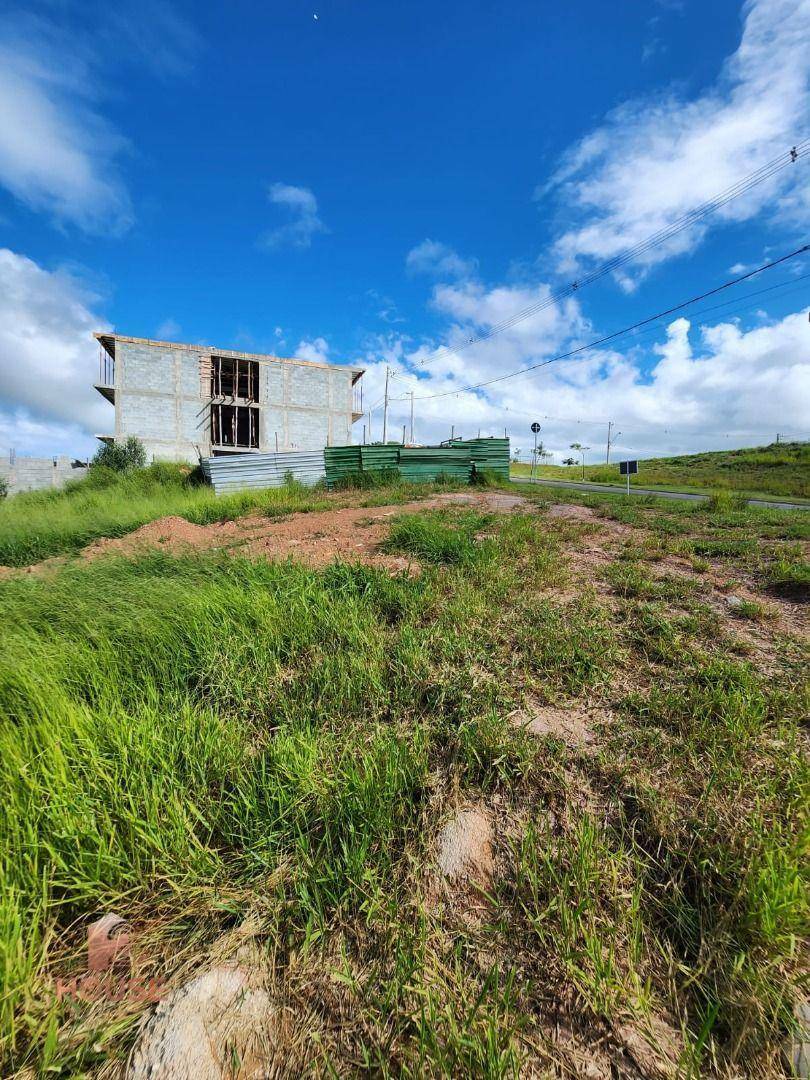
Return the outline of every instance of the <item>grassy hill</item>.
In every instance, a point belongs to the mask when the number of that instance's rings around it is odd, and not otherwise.
[[[810,498],[810,443],[791,442],[737,450],[708,452],[690,455],[640,460],[637,482],[644,485],[668,487],[686,490],[733,490],[752,496],[786,496]],[[585,465],[585,479],[605,483],[623,483],[617,462],[608,466],[603,464]],[[581,478],[583,471],[578,467],[548,465],[539,467],[536,474],[544,478],[576,480]],[[512,465],[513,475],[530,475],[530,465]]]

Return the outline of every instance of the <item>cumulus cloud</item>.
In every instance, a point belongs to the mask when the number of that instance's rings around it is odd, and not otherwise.
[[[137,56],[140,63],[147,54],[150,67],[162,73],[187,71],[196,40],[193,30],[167,5],[150,4],[137,20],[128,8],[79,8],[32,4],[24,10],[6,12],[0,24],[0,185],[31,210],[49,215],[59,226],[72,225],[88,233],[121,235],[133,222],[132,200],[121,173],[121,161],[132,150],[128,141],[103,115],[103,101],[109,76],[108,57]],[[70,30],[56,20],[56,14],[78,18]],[[82,29],[82,18],[90,19],[93,37]],[[155,34],[160,38],[161,49],[147,47]]]
[[[572,221],[556,239],[555,251],[561,270],[571,272],[590,260],[604,261],[616,256],[714,196],[779,154],[786,153],[807,129],[810,122],[810,0],[750,0],[745,4],[741,44],[725,63],[713,86],[691,98],[676,93],[624,103],[566,154],[549,184],[536,192],[540,199],[555,193],[562,207],[563,219]],[[694,248],[714,222],[745,221],[769,211],[793,225],[810,218],[810,169],[801,160],[711,216],[636,259],[636,269],[621,281],[631,289],[637,274],[659,261]]]
[[[326,340],[322,337],[317,337],[312,340],[305,340],[300,341],[295,352],[295,358],[322,363],[329,363],[329,346]]]
[[[444,243],[429,239],[425,239],[409,251],[406,257],[406,270],[411,274],[424,274],[443,279],[459,279],[471,277],[476,272],[477,264],[475,260],[465,259]]]
[[[94,450],[93,434],[108,432],[113,421],[113,410],[92,387],[98,372],[98,345],[92,338],[92,331],[105,328],[104,320],[92,310],[99,300],[76,276],[62,270],[48,271],[32,260],[6,249],[0,249],[0,438],[6,450],[13,445],[20,451],[80,454]]]
[[[287,223],[266,232],[261,239],[262,246],[269,248],[291,247],[301,249],[310,248],[314,235],[328,231],[318,214],[318,205],[316,197],[309,188],[278,182],[271,185],[268,191],[269,202],[283,208],[291,218]]]
[[[463,282],[434,288],[433,303],[449,320],[440,341],[415,342],[392,333],[370,341],[366,352],[365,401],[373,406],[382,398],[386,366],[392,371],[389,433],[401,432],[402,423],[409,423],[410,391],[415,394],[416,440],[436,441],[455,434],[501,434],[506,429],[525,455],[533,444],[529,426],[534,418],[543,425],[541,437],[560,463],[573,440],[592,446],[592,460],[604,459],[608,419],[620,433],[614,448],[615,455],[644,456],[770,442],[777,431],[807,437],[805,428],[810,410],[810,355],[806,347],[807,309],[747,330],[735,321],[691,323],[677,318],[644,345],[633,341],[618,348],[587,351],[575,360],[559,362],[473,392],[455,393],[466,386],[493,379],[599,336],[573,300],[549,305],[540,313],[488,340],[478,341],[454,353],[474,335],[500,324],[511,314],[548,295],[548,286],[486,288],[479,283]],[[372,421],[373,437],[381,436],[382,410],[377,404]]]

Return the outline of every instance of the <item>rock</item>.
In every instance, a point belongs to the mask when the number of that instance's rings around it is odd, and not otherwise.
[[[743,601],[739,596],[730,595],[725,598],[726,606],[731,610],[738,610],[743,606]]]
[[[644,1076],[658,1080],[674,1080],[679,1074],[679,1063],[684,1048],[683,1039],[679,1032],[661,1017],[649,1016],[638,1024],[624,1024],[616,1032],[625,1050]]]
[[[266,1062],[272,1058],[270,1039],[274,1018],[274,1012],[269,996],[262,990],[251,987],[248,973],[236,967],[218,967],[209,971],[169,994],[160,1002],[143,1028],[133,1049],[125,1075],[130,1080],[255,1080],[266,1074]]]
[[[472,808],[460,811],[444,826],[440,835],[437,860],[440,873],[449,882],[471,881],[486,886],[492,877],[493,867],[493,832],[489,814],[482,809]]]
[[[810,1002],[805,1001],[797,1004],[794,1010],[797,1029],[785,1042],[783,1052],[791,1074],[804,1080],[810,1077]]]

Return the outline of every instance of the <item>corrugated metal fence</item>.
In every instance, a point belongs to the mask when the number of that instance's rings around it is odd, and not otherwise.
[[[217,456],[201,460],[201,466],[205,477],[212,485],[217,494],[242,490],[282,486],[288,476],[303,484],[313,485],[325,478],[324,455],[322,450],[261,453],[252,453]]]
[[[436,447],[405,447],[394,443],[329,447],[323,450],[225,455],[204,459],[200,466],[217,494],[252,488],[279,487],[288,476],[304,484],[311,485],[325,479],[330,488],[353,482],[353,478],[362,479],[362,474],[374,473],[385,479],[398,477],[409,482],[429,482],[444,477],[460,482],[470,482],[483,471],[490,471],[506,481],[509,476],[509,439],[486,438],[473,440],[458,440]]]

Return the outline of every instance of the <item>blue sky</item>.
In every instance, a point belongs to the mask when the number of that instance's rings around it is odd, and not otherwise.
[[[399,398],[414,390],[419,438],[508,429],[525,449],[530,416],[541,419],[546,443],[560,461],[570,441],[588,441],[599,456],[608,417],[623,431],[617,450],[628,455],[756,443],[780,431],[807,437],[810,412],[810,327],[807,316],[810,259],[799,259],[728,294],[737,306],[661,323],[652,332],[472,394],[454,391],[544,359],[610,332],[803,244],[810,238],[810,155],[615,274],[476,346],[434,355],[491,329],[657,231],[810,135],[810,0],[538,4],[427,3],[159,4],[54,3],[0,4],[0,451],[92,453],[93,433],[110,427],[111,408],[90,390],[97,361],[92,328],[366,365],[365,401],[375,405],[389,364]],[[392,428],[407,416],[407,400],[392,405]]]

